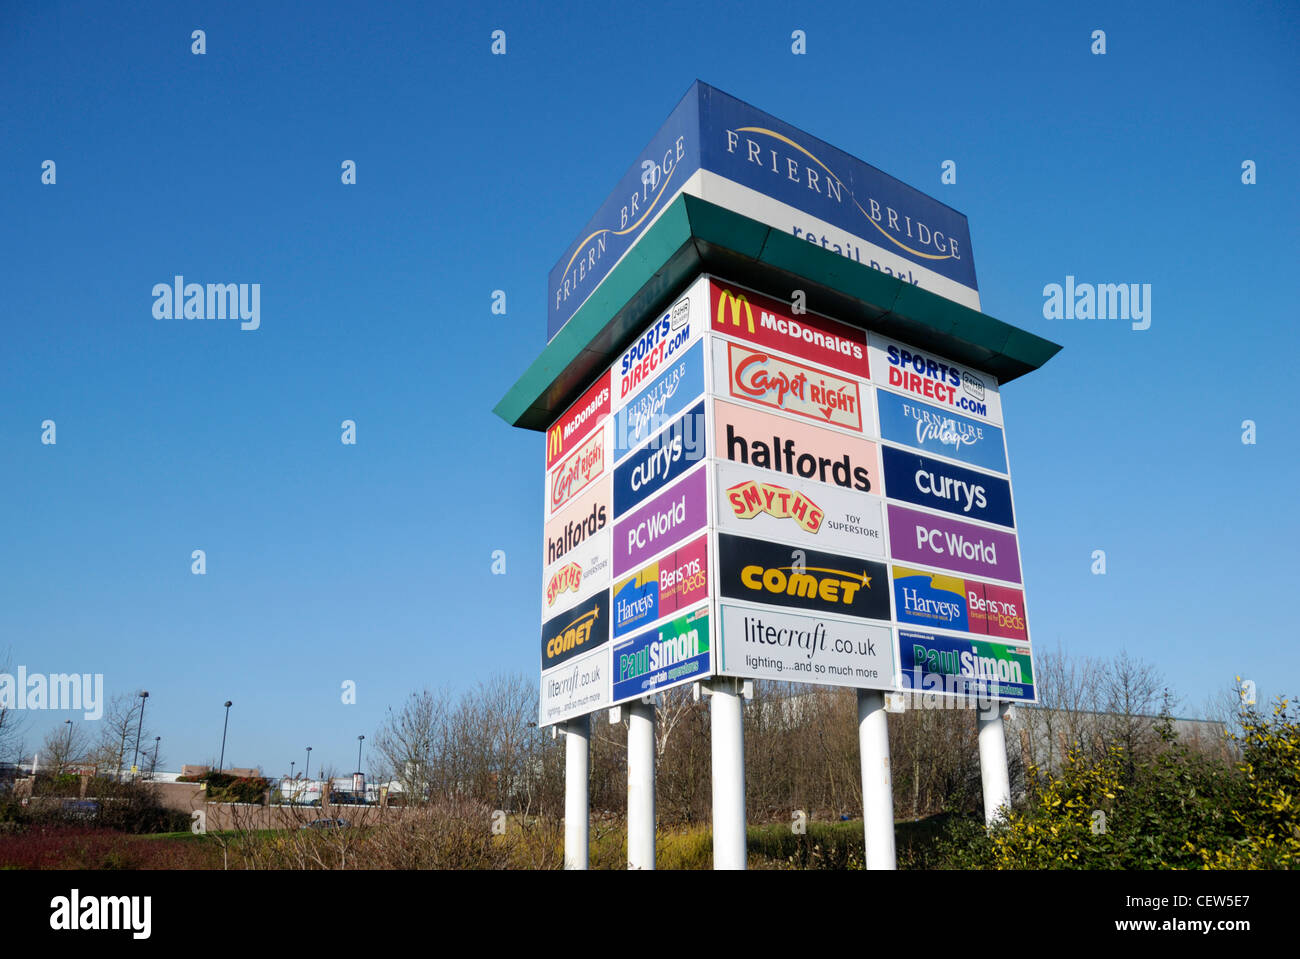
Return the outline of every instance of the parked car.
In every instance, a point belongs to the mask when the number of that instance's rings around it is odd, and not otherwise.
[[[336,819],[318,819],[302,825],[300,829],[315,829],[344,828],[349,827],[350,823],[345,819],[338,818]]]

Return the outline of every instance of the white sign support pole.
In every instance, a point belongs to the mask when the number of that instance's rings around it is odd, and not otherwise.
[[[1001,807],[1011,805],[1008,765],[1003,720],[1003,704],[995,702],[980,704],[978,716],[978,738],[983,796],[986,824],[991,825],[996,818]]]
[[[652,702],[634,701],[628,705],[629,716],[627,748],[628,752],[628,869],[653,870],[655,866],[656,829],[655,816],[655,707]]]
[[[565,738],[566,762],[565,791],[565,869],[586,870],[589,866],[589,754],[590,716],[582,716],[566,722],[563,727]]]
[[[742,870],[747,868],[747,854],[742,681],[735,679],[718,677],[711,683],[711,733],[713,825],[713,853],[715,870]]]
[[[857,696],[861,772],[863,789],[865,864],[867,869],[892,870],[897,868],[894,825],[894,815],[887,718],[884,693],[878,690],[858,689]]]

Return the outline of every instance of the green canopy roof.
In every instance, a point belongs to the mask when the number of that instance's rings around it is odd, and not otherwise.
[[[645,233],[497,404],[494,412],[515,427],[544,431],[600,372],[613,362],[651,316],[667,306],[699,273],[711,273],[787,301],[795,288],[806,291],[807,308],[931,351],[993,375],[1002,384],[1039,368],[1061,349],[1059,345],[784,232],[685,193],[677,198]]]

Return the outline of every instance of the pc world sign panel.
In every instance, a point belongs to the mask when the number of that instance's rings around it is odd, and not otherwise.
[[[547,339],[554,337],[676,196],[684,191],[974,309],[980,305],[968,225],[964,215],[858,159],[698,80],[588,223],[569,245],[549,275]]]

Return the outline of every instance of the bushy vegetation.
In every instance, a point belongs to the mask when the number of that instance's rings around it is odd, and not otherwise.
[[[1173,738],[1168,720],[1159,726],[1160,744],[1136,764],[1123,746],[1112,743],[1101,756],[1071,749],[1058,773],[1031,769],[1027,794],[989,831],[977,819],[952,820],[939,842],[938,864],[950,868],[1076,869],[1293,868],[1300,866],[1300,728],[1295,709],[1280,699],[1269,717],[1247,708],[1239,715],[1239,730],[1230,735],[1241,751],[1235,765],[1199,753]]]

